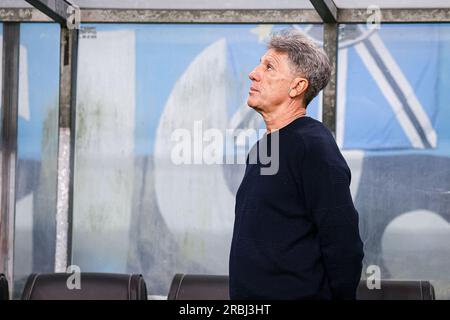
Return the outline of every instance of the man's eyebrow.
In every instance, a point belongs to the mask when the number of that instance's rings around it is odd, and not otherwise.
[[[277,61],[277,60],[273,58],[269,57],[267,57],[263,59],[269,63],[275,63],[276,65]],[[260,58],[260,63],[262,62],[262,58]]]

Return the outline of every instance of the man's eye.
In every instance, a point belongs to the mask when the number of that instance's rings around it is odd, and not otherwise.
[[[273,68],[272,65],[268,64],[270,65],[267,65],[267,69],[270,70],[274,69]]]

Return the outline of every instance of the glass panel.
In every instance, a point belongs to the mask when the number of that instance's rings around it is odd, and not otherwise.
[[[397,1],[389,0],[334,0],[334,2],[338,8],[366,8],[372,5],[380,6],[378,7],[383,8],[450,8],[450,2],[447,0],[430,0],[426,1],[420,0],[395,0]]]
[[[32,7],[31,5],[24,0],[0,0],[0,7],[7,8],[21,8]]]
[[[43,24],[21,24],[20,49],[18,140],[16,188],[14,263],[14,297],[19,297],[27,277],[32,272],[54,272],[56,196],[58,120],[59,78],[59,56],[60,28],[58,24]]]
[[[270,0],[246,0],[248,1],[236,0],[215,1],[207,0],[173,0],[169,1],[151,0],[77,0],[73,2],[83,8],[135,8],[158,9],[230,9],[234,8],[239,9],[272,9],[313,8],[309,0],[280,0],[276,1]]]
[[[265,41],[270,32],[285,27],[280,25],[116,25],[92,24],[83,26],[80,38],[78,72],[75,160],[73,262],[86,271],[133,272],[144,273],[151,295],[167,295],[171,278],[178,272],[224,274],[228,273],[228,258],[234,214],[234,197],[245,167],[245,155],[257,136],[244,137],[238,144],[234,144],[232,134],[237,129],[258,129],[264,126],[258,114],[245,105],[250,84],[248,74],[258,62],[265,49]],[[205,155],[209,142],[201,138],[207,133],[217,132],[224,147],[216,150],[220,157],[218,164],[206,164]],[[183,135],[194,151],[183,153],[192,164],[175,164],[173,153],[177,134]],[[296,26],[320,42],[322,35],[322,25],[300,25]],[[311,116],[318,117],[320,105],[317,97],[308,108]]]
[[[341,25],[338,63],[337,142],[343,149],[352,169],[352,190],[360,216],[362,237],[365,241],[365,265],[380,265],[382,278],[430,280],[434,283],[438,299],[450,299],[447,271],[450,260],[450,217],[449,213],[450,167],[450,128],[447,123],[450,116],[450,62],[450,24],[389,24],[378,29],[368,30],[365,25]]]

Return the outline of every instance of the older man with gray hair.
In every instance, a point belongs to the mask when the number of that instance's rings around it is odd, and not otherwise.
[[[249,76],[251,83],[247,104],[262,116],[268,132],[250,151],[244,176],[236,196],[235,219],[229,266],[231,299],[355,299],[362,268],[363,247],[358,228],[358,214],[353,204],[350,192],[351,172],[330,131],[320,122],[306,115],[306,110],[309,103],[328,83],[331,71],[327,56],[313,41],[295,29],[288,29],[272,36],[268,44],[268,49]],[[265,165],[257,153],[254,163],[248,160],[264,145],[279,161],[277,173],[269,175],[260,174]]]

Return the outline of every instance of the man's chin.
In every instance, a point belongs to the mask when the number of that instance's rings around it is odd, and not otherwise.
[[[258,111],[259,107],[249,99],[247,101],[247,105],[251,108],[257,111]]]
[[[262,109],[260,107],[256,106],[254,106],[248,105],[248,106],[258,113],[261,114],[262,114]]]

